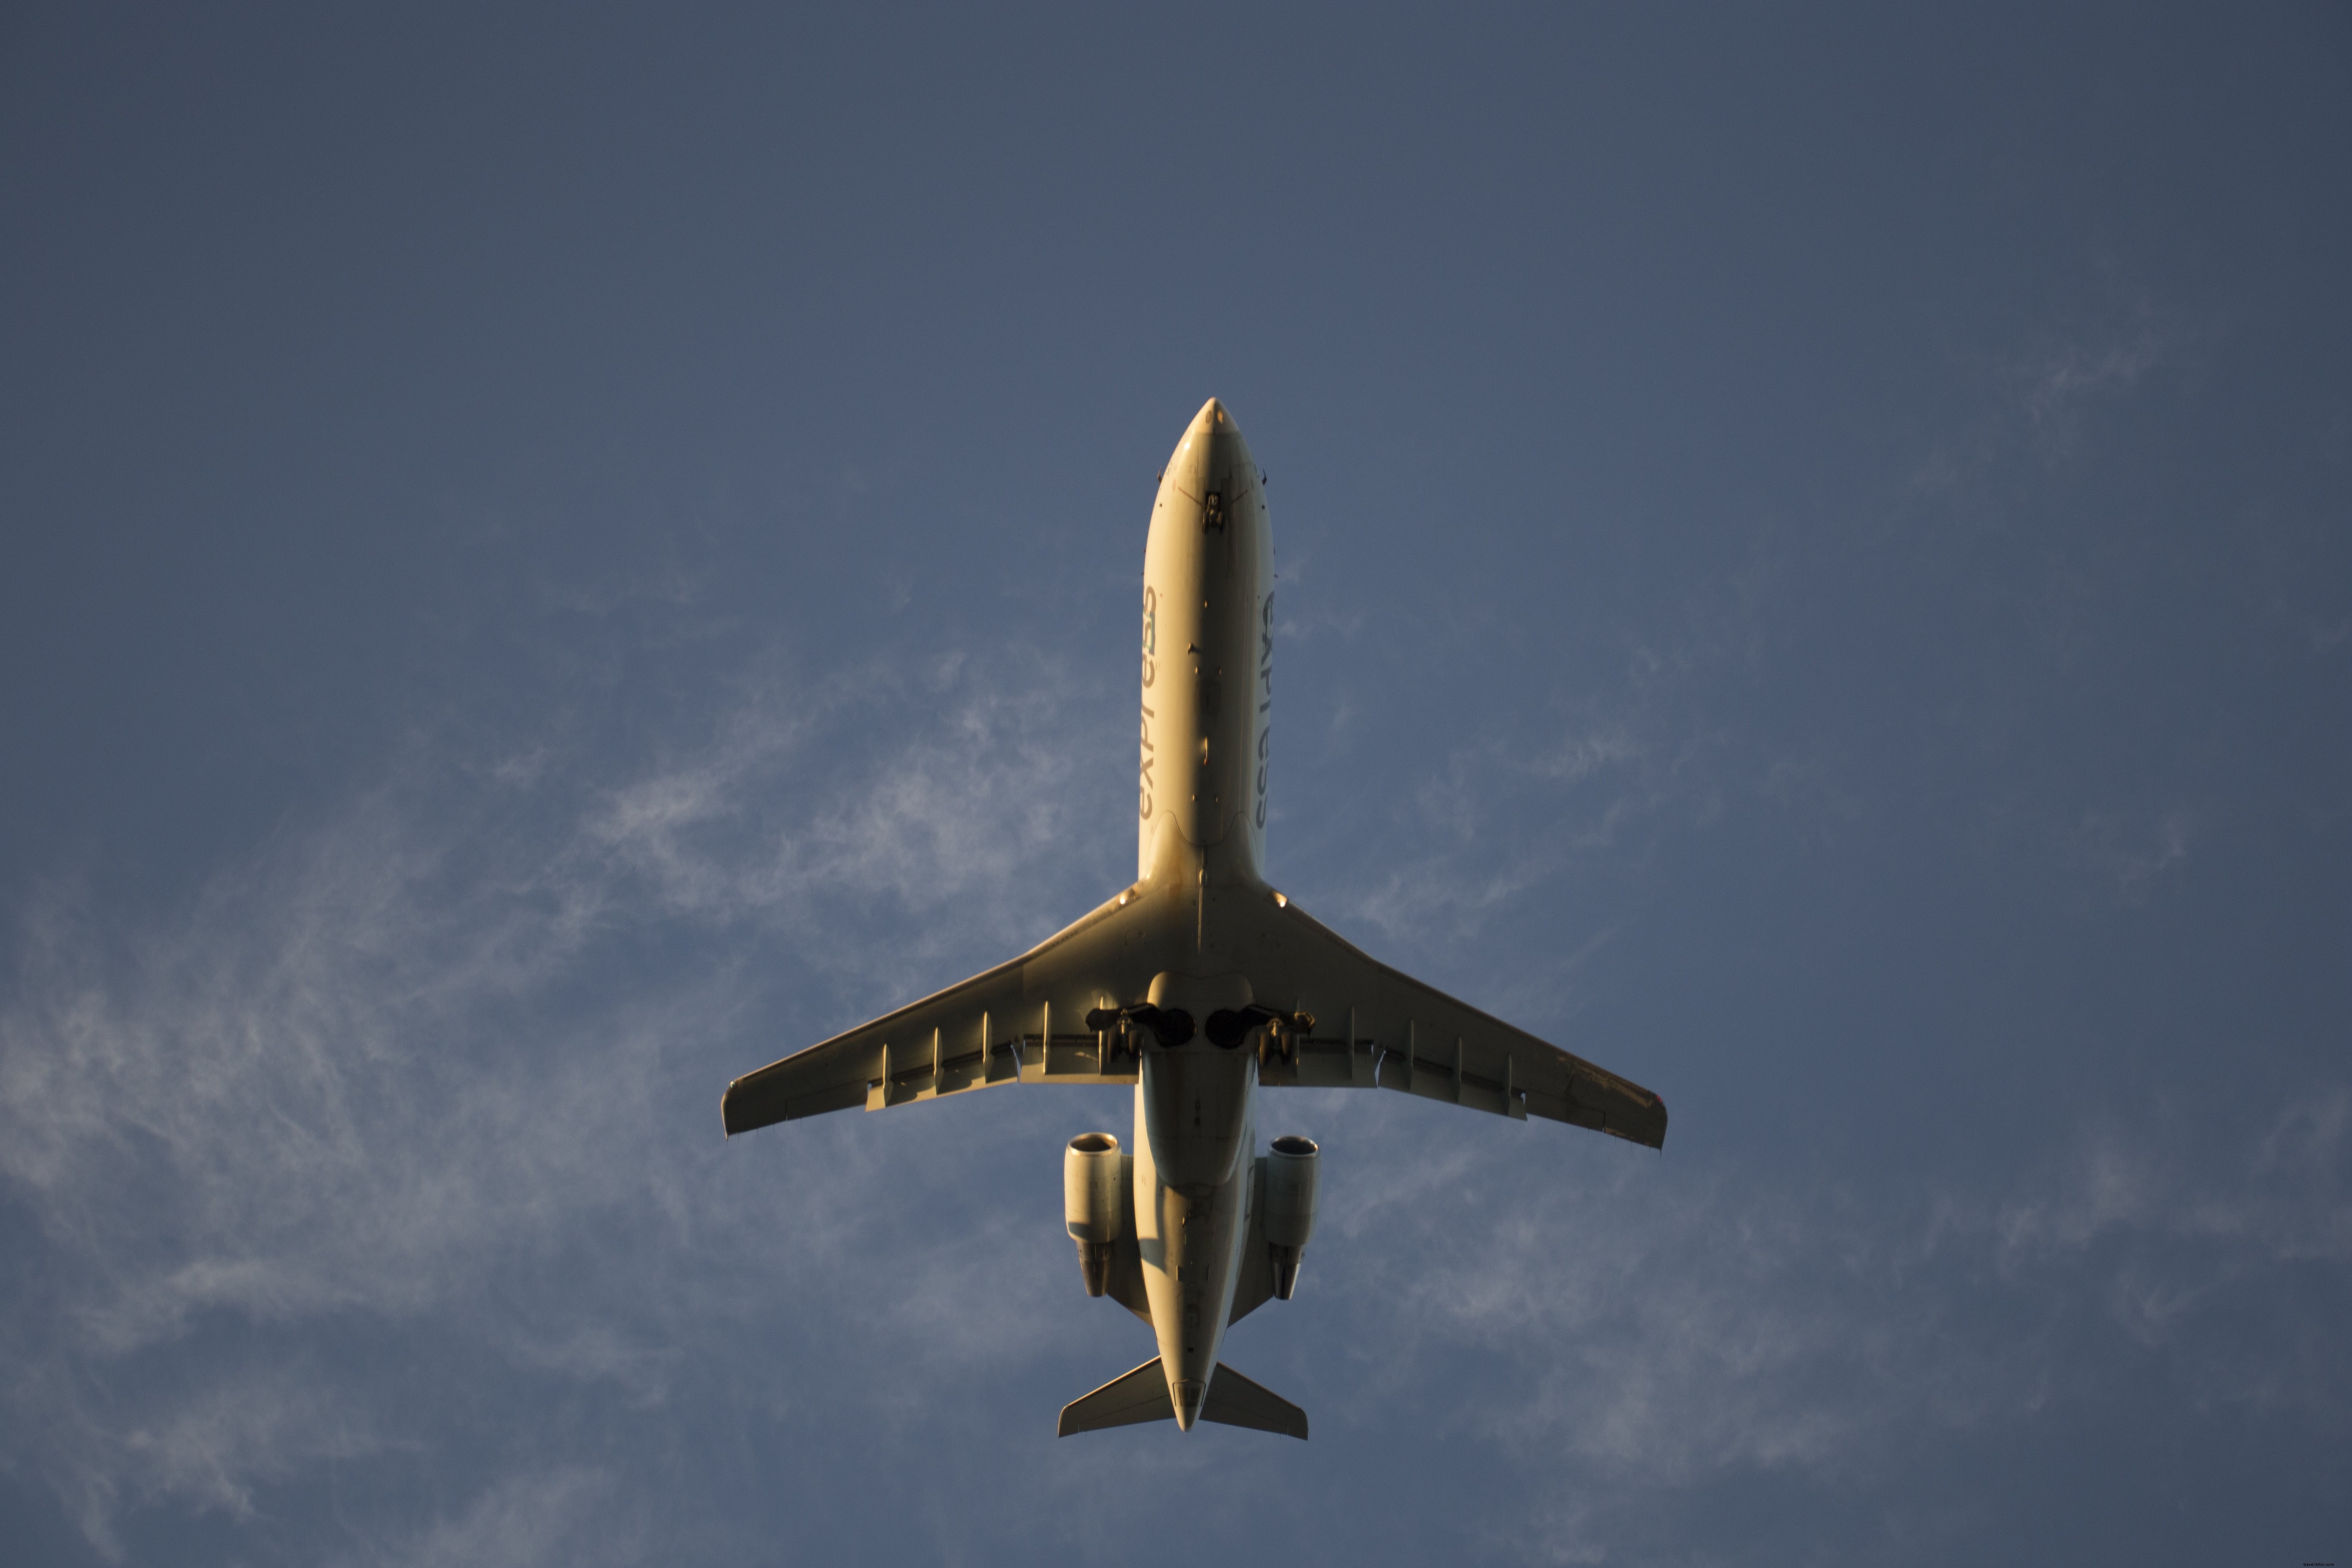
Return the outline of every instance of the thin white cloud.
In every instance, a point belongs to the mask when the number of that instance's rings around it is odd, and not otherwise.
[[[2078,322],[1996,357],[1987,369],[1996,387],[1995,403],[1981,417],[1937,439],[1912,467],[1906,487],[1916,496],[1952,499],[1981,485],[2008,461],[2029,453],[2043,464],[2056,464],[2074,455],[2086,420],[2102,405],[2129,395],[2197,340],[2198,333],[2144,299],[2122,309],[2120,321]]]
[[[624,1500],[632,1495],[622,1478],[587,1466],[561,1466],[505,1477],[481,1491],[453,1515],[437,1519],[404,1540],[358,1551],[340,1560],[353,1568],[443,1568],[455,1564],[496,1564],[502,1568],[533,1568],[540,1564],[595,1568],[602,1564],[633,1564],[666,1555]]]
[[[1317,1303],[1350,1302],[1347,1343],[1379,1347],[1360,1366],[1362,1397],[1547,1475],[1580,1477],[1554,1517],[1511,1536],[1516,1554],[1559,1561],[1598,1561],[1606,1542],[1650,1539],[1639,1522],[1719,1478],[1777,1475],[1817,1485],[1884,1484],[1948,1440],[2025,1427],[2058,1401],[2092,1408],[2152,1376],[2175,1380],[2213,1404],[2278,1411],[2326,1424],[2352,1390],[2342,1358],[2311,1345],[2329,1310],[2315,1299],[2280,1326],[2299,1349],[2242,1343],[2236,1325],[2296,1265],[2352,1263],[2352,1192],[2346,1189],[2347,1093],[2336,1088],[2284,1112],[2269,1134],[2181,1157],[2174,1127],[2108,1119],[2086,1128],[2082,1153],[2000,1188],[1950,1185],[1906,1197],[1801,1185],[1784,1173],[1732,1176],[1608,1150],[1563,1161],[1499,1136],[1475,1140],[1382,1105],[1328,1135],[1327,1151],[1380,1146],[1352,1161],[1318,1246]],[[1467,1352],[1500,1367],[1470,1402],[1444,1376]]]
[[[2155,815],[2097,811],[2086,814],[2071,839],[2069,858],[2098,879],[2117,904],[2134,908],[2146,903],[2169,871],[2188,859],[2194,820],[2187,807],[2176,807]]]
[[[847,1413],[917,1448],[992,1452],[1006,1424],[1046,1420],[983,1398],[1005,1364],[1049,1363],[1070,1398],[1149,1353],[1136,1325],[1080,1298],[1044,1160],[1035,1194],[928,1223],[943,1194],[1000,1194],[1007,1179],[981,1142],[1013,1131],[1044,1152],[1079,1110],[1007,1092],[901,1111],[887,1139],[850,1117],[721,1152],[709,1109],[720,1077],[805,1041],[765,1035],[690,1071],[695,1132],[669,1121],[681,1041],[742,1039],[747,1020],[776,1020],[776,985],[874,994],[885,1005],[1013,947],[1009,927],[1085,906],[1094,857],[1066,847],[1080,803],[1063,736],[1086,689],[1023,669],[1014,692],[949,667],[835,676],[840,700],[752,679],[692,743],[599,775],[551,740],[530,769],[419,763],[310,829],[283,834],[175,915],[107,921],[68,889],[21,910],[16,980],[0,1008],[0,1180],[38,1241],[38,1268],[7,1285],[6,1461],[50,1484],[103,1550],[125,1552],[124,1518],[157,1507],[279,1529],[272,1500],[343,1472],[448,1462],[467,1479],[384,1516],[357,1562],[632,1560],[711,1499],[656,1496],[631,1469],[677,1460],[689,1430]],[[1868,1478],[1939,1433],[2000,1430],[2063,1398],[2065,1341],[2020,1331],[2051,1299],[2090,1308],[2089,1340],[2164,1358],[2200,1390],[2305,1415],[2347,1392],[2340,1360],[2315,1351],[2267,1375],[2216,1326],[2284,1266],[2352,1260],[2343,1091],[2287,1110],[2254,1146],[2212,1161],[2168,1159],[2143,1118],[2087,1128],[2082,1156],[2007,1186],[1955,1183],[1939,1194],[1858,1194],[1507,1125],[1380,1094],[1284,1100],[1283,1124],[1336,1123],[1334,1179],[1302,1301],[1317,1354],[1286,1371],[1245,1324],[1234,1362],[1309,1405],[1327,1436],[1417,1425],[1517,1478],[1579,1477],[1580,1490],[1489,1537],[1507,1555],[1594,1562],[1637,1535],[1636,1516],[1728,1477]],[[1601,724],[1532,748],[1496,784],[1574,807],[1538,869],[1685,796],[1683,747]],[[983,1462],[938,1455],[943,1541],[999,1502]],[[1469,918],[1509,897],[1508,874],[1433,856],[1427,878]],[[1055,1486],[1114,1486],[1131,1449],[1055,1447]],[[1215,1448],[1201,1443],[1154,1458],[1169,1475],[1226,1478]],[[604,1409],[624,1439],[571,1432],[547,1411]],[[1036,914],[1006,917],[1003,892],[1045,868]],[[458,1419],[478,1383],[518,1407]],[[1112,1548],[1093,1524],[1060,1522],[1073,1550]],[[1503,1368],[1465,1396],[1465,1363]]]
[[[2022,407],[2037,437],[2044,442],[2062,445],[2070,440],[2079,408],[2092,400],[2130,390],[2157,365],[2164,352],[2164,340],[2154,326],[2145,322],[2120,338],[2095,345],[2070,343],[2018,367]]]
[[[114,1510],[145,1500],[248,1515],[257,1488],[415,1438],[382,1384],[320,1358],[318,1336],[394,1333],[437,1343],[452,1333],[509,1371],[604,1386],[640,1409],[663,1403],[688,1351],[646,1329],[679,1321],[656,1275],[600,1273],[582,1298],[530,1283],[606,1236],[664,1253],[739,1231],[757,1258],[837,1256],[848,1238],[824,1185],[873,1191],[856,1168],[804,1169],[800,1207],[755,1218],[700,1174],[710,1147],[678,1148],[658,1120],[666,1047],[679,1038],[721,1038],[769,979],[737,967],[726,981],[628,963],[628,946],[659,932],[815,930],[848,889],[899,911],[919,905],[937,945],[987,942],[1002,918],[987,905],[939,909],[1066,829],[1068,779],[1053,766],[1066,688],[1028,679],[1011,696],[944,668],[905,679],[871,671],[853,697],[798,707],[765,698],[725,718],[709,746],[608,784],[557,765],[479,769],[424,759],[310,830],[284,833],[178,914],[125,929],[65,889],[20,910],[16,980],[0,1008],[0,1180],[40,1236],[40,1277],[11,1292],[18,1359],[59,1369],[6,1384],[7,1460],[41,1467],[102,1550],[120,1552]],[[493,1493],[418,1548],[533,1536],[577,1476]],[[830,753],[845,710],[910,683],[944,716],[880,746]],[[940,1256],[922,1300],[1014,1300],[1030,1289],[999,1246]],[[905,1325],[944,1353],[1003,1325],[909,1304]],[[308,1366],[250,1366],[209,1347],[229,1323],[276,1337]],[[762,1309],[719,1267],[698,1285],[703,1334]],[[866,959],[875,981],[910,994],[940,980],[902,951]],[[614,1004],[575,995],[619,962],[649,988]],[[996,782],[954,789],[967,772]]]

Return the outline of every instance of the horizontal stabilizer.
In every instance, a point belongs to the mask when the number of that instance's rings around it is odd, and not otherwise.
[[[1057,1436],[1174,1418],[1174,1411],[1161,1362],[1157,1357],[1066,1406],[1060,1415]],[[1305,1440],[1308,1434],[1306,1412],[1220,1363],[1211,1382],[1208,1396],[1199,1416],[1202,1420],[1276,1433]]]
[[[1213,1379],[1201,1415],[1203,1420],[1270,1432],[1306,1440],[1309,1435],[1306,1412],[1221,1363]]]
[[[1160,1358],[1155,1357],[1129,1373],[1063,1407],[1056,1436],[1063,1436],[1163,1419],[1172,1420],[1175,1413]]]

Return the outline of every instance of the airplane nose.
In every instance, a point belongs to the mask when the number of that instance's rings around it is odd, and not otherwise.
[[[1200,1409],[1204,1401],[1206,1385],[1203,1382],[1189,1380],[1176,1382],[1173,1389],[1176,1418],[1181,1430],[1189,1432],[1197,1421]]]
[[[1230,410],[1218,398],[1212,396],[1202,405],[1186,429],[1186,439],[1200,447],[1213,445],[1231,445],[1239,441],[1241,434]]]
[[[1232,469],[1246,463],[1247,449],[1231,413],[1218,397],[1210,397],[1189,423],[1163,477],[1175,476],[1179,488],[1196,496],[1213,489],[1231,489]]]

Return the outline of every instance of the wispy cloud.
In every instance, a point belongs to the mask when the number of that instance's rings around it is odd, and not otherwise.
[[[1820,1486],[1881,1480],[1947,1444],[2025,1427],[2060,1410],[2105,1410],[2153,1378],[2215,1404],[2294,1413],[2315,1431],[2338,1429],[2352,1379],[2340,1357],[2318,1349],[2333,1310],[2328,1291],[2284,1301],[2278,1290],[2296,1268],[2352,1266],[2352,1095],[2336,1086],[2283,1110],[2266,1133],[2201,1148],[2163,1115],[2091,1120],[2080,1151],[2002,1182],[1948,1181],[1879,1194],[1643,1160],[1539,1157],[1523,1142],[1413,1129],[1412,1108],[1348,1116],[1359,1150],[1335,1203],[1318,1288],[1349,1304],[1363,1398],[1582,1484],[1562,1489],[1559,1516],[1516,1540],[1527,1555],[1570,1561],[1671,1509],[1664,1498],[1730,1475],[1778,1475]],[[1472,1406],[1445,1383],[1465,1351],[1504,1368]],[[2263,1319],[2269,1351],[2242,1337],[2249,1310]],[[1535,1204],[1507,1198],[1533,1182],[1548,1195]]]
[[[2082,408],[2099,398],[2130,391],[2158,364],[2165,351],[2164,336],[2143,317],[2141,323],[2119,337],[2094,344],[2068,343],[2015,366],[2021,406],[2037,442],[2049,451],[2062,451],[2072,444]]]
[[[2163,366],[2196,342],[2197,334],[2151,301],[2132,301],[2106,321],[2079,323],[1996,357],[1988,368],[1992,402],[1980,417],[1933,444],[1910,474],[1910,488],[1919,495],[1951,497],[1979,484],[2007,463],[2029,455],[2042,465],[2063,463],[2076,454],[2086,421],[2097,409],[2140,389]]]
[[[45,1472],[102,1547],[119,1552],[118,1510],[152,1500],[250,1516],[257,1490],[330,1462],[416,1444],[414,1414],[381,1380],[338,1364],[330,1342],[392,1334],[452,1363],[595,1385],[640,1408],[660,1404],[716,1331],[763,1309],[727,1270],[732,1241],[701,1271],[691,1321],[639,1265],[615,1273],[585,1258],[616,1241],[641,1257],[697,1252],[731,1231],[758,1238],[751,1258],[836,1257],[850,1238],[824,1189],[859,1190],[857,1168],[801,1169],[802,1204],[755,1217],[743,1189],[709,1184],[715,1114],[682,1144],[668,1122],[677,1042],[738,1040],[776,978],[741,960],[784,934],[803,938],[791,973],[823,973],[856,940],[807,941],[843,912],[923,926],[924,944],[858,954],[866,987],[895,1000],[940,983],[940,952],[992,947],[1008,921],[992,895],[1040,846],[1069,834],[1071,780],[1055,763],[1071,687],[1034,668],[1000,688],[956,664],[848,673],[806,695],[764,689],[717,719],[708,744],[599,776],[534,742],[487,764],[415,752],[380,786],[221,874],[183,911],[122,923],[64,888],[18,910],[15,980],[0,1007],[0,1180],[37,1236],[40,1263],[12,1284],[7,1459]],[[512,1542],[569,1518],[542,1554],[571,1555],[584,1471],[500,1483],[417,1547],[435,1561],[455,1542]],[[950,1250],[934,1260],[939,1300],[1012,1300],[1044,1285],[1007,1277],[1002,1257]],[[840,744],[911,690],[928,717],[881,746]],[[952,1348],[957,1320],[910,1303],[924,1342]],[[246,1331],[274,1336],[278,1352],[261,1363],[225,1350]],[[803,1039],[737,1045],[739,1071]],[[646,963],[644,945],[685,941],[683,962]],[[716,1058],[693,1087],[698,1110],[722,1081]],[[1055,874],[1093,890],[1083,862]],[[495,1560],[541,1560],[500,1544]]]
[[[92,1542],[120,1556],[148,1510],[219,1517],[308,1561],[627,1561],[792,1505],[787,1480],[720,1495],[770,1457],[751,1436],[797,1421],[926,1457],[942,1556],[983,1521],[1018,1513],[994,1472],[1003,1436],[1149,1353],[1126,1315],[1084,1300],[1054,1215],[1052,1152],[1073,1117],[1124,1129],[1119,1102],[991,1097],[799,1126],[753,1149],[718,1146],[712,1104],[722,1078],[1005,952],[1091,899],[1098,858],[1123,871],[1118,819],[1095,829],[1066,735],[1094,693],[1041,660],[990,674],[945,660],[788,680],[763,668],[653,747],[594,767],[562,735],[505,737],[476,757],[419,750],[369,792],[260,847],[182,909],[121,919],[68,887],[18,910],[14,981],[0,1005],[0,1184],[33,1259],[5,1281],[0,1457],[63,1498]],[[2082,1394],[2104,1346],[2129,1345],[2207,1396],[2309,1419],[2347,1391],[2340,1358],[2315,1348],[2266,1360],[2229,1337],[2247,1300],[2294,1268],[2352,1263],[2345,1092],[2331,1089],[2210,1159],[2172,1156],[2160,1117],[2085,1121],[2082,1150],[2021,1175],[1877,1194],[1519,1127],[1382,1094],[1286,1100],[1278,1113],[1335,1130],[1325,1218],[1303,1300],[1244,1327],[1233,1360],[1310,1405],[1325,1446],[1433,1435],[1543,1504],[1482,1527],[1498,1554],[1569,1562],[1620,1555],[1675,1499],[1744,1475],[1843,1485],[1951,1434],[2002,1432]],[[1492,790],[1559,807],[1532,873],[1551,874],[1650,822],[1696,821],[1726,772],[1708,742],[1628,710],[1507,747],[1479,743],[1453,774],[1465,822],[1386,896],[1481,921],[1528,872],[1477,863]],[[1281,1483],[1202,1441],[1153,1460],[1262,1521]],[[1036,1463],[1056,1489],[1116,1487],[1133,1450],[1065,1444]],[[1006,1365],[1046,1368],[1036,1410],[1001,1406]],[[1099,1520],[1052,1524],[1074,1552],[1118,1548]],[[813,1488],[845,1481],[818,1444],[795,1456]],[[323,1535],[297,1517],[330,1491],[350,1516]],[[2285,1297],[2267,1321],[2306,1333],[2306,1307]],[[1281,1332],[1305,1333],[1316,1354],[1284,1364]]]
[[[615,1495],[627,1495],[618,1478],[588,1466],[563,1466],[501,1478],[452,1516],[438,1519],[404,1539],[358,1551],[340,1560],[352,1568],[426,1568],[453,1563],[491,1563],[528,1568],[537,1564],[594,1565],[643,1563],[650,1555],[662,1555],[646,1521],[613,1506]]]
[[[2119,904],[2134,907],[2145,904],[2166,874],[2188,858],[2194,819],[2186,808],[2177,808],[2156,815],[2134,817],[2109,812],[2087,813],[2071,840],[2069,858],[2097,879]]]

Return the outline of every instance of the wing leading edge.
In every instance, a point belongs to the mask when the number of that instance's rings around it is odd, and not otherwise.
[[[1269,1046],[1260,1072],[1263,1084],[1389,1089],[1519,1119],[1533,1115],[1594,1129],[1645,1146],[1662,1148],[1667,1124],[1666,1106],[1657,1094],[1381,963],[1278,895],[1271,895],[1252,918],[1253,980],[1260,1001],[1311,1016],[1315,1026],[1304,1036],[1286,1035]]]

